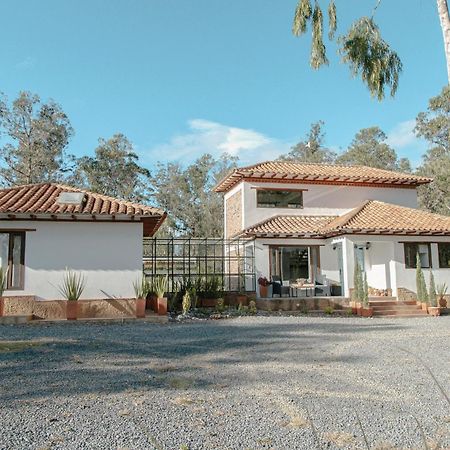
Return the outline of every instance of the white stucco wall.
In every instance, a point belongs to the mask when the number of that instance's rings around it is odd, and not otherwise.
[[[311,184],[301,184],[249,182],[242,182],[226,195],[231,195],[239,189],[243,189],[243,227],[246,228],[276,215],[341,215],[358,206],[367,200],[376,200],[408,207],[417,207],[417,193],[415,189],[370,187],[342,186]],[[271,188],[285,188],[290,189],[297,188],[306,190],[303,195],[304,207],[300,209],[282,208],[256,208],[256,187]]]
[[[61,284],[66,267],[83,274],[87,283],[82,299],[129,298],[134,297],[133,283],[142,274],[142,241],[143,231],[141,223],[88,222],[90,223],[72,222],[67,223],[57,222],[19,221],[1,221],[1,229],[36,229],[26,233],[25,256],[25,289],[21,291],[7,290],[4,295],[35,295],[40,299],[63,299],[57,287]]]

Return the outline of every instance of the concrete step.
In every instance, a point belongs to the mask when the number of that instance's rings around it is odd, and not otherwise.
[[[419,306],[413,305],[396,304],[380,305],[371,305],[373,304],[369,305],[375,310],[387,310],[391,309],[402,310],[418,310],[422,309]]]
[[[397,301],[397,297],[393,296],[369,296],[369,301]]]
[[[392,309],[376,310],[374,309],[373,315],[376,316],[393,315],[398,316],[400,315],[405,316],[409,316],[407,317],[414,315],[423,316],[428,314],[424,311],[417,309]]]
[[[417,306],[415,301],[382,301],[376,300],[378,301],[369,301],[370,306],[406,306],[413,307]]]
[[[427,314],[414,314],[404,315],[399,314],[395,315],[380,315],[374,316],[376,315],[372,316],[375,317],[378,319],[388,319],[413,318],[422,318],[431,317]]]
[[[0,319],[0,325],[11,325],[24,324],[29,322],[33,319],[33,315],[9,315],[7,316],[1,316]]]

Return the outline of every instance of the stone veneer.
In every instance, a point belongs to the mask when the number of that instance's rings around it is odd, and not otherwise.
[[[17,315],[32,315],[37,318],[54,319],[66,319],[66,301],[62,300],[46,301],[48,300],[36,300],[34,296],[24,296],[20,297],[4,297],[4,316]],[[79,300],[79,309],[78,318],[105,318],[134,317],[136,310],[135,299],[100,299],[98,300]]]
[[[242,191],[240,190],[234,194],[227,199],[225,203],[226,211],[226,233],[225,238],[230,238],[242,231]]]

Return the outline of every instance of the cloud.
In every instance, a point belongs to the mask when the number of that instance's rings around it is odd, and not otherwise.
[[[188,128],[187,132],[173,136],[167,143],[163,143],[141,153],[143,160],[150,161],[160,160],[190,162],[205,153],[209,153],[216,157],[225,152],[234,156],[238,156],[242,164],[253,163],[258,161],[274,159],[289,150],[290,145],[251,129],[242,128],[225,125],[220,123],[202,119],[193,119],[188,122]]]
[[[16,68],[22,70],[27,70],[33,68],[36,64],[36,59],[30,56],[27,56],[25,59],[19,62],[15,65]]]

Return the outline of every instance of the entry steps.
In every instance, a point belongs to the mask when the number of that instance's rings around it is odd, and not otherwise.
[[[376,317],[384,317],[388,318],[397,317],[420,317],[427,316],[427,312],[422,310],[420,306],[417,306],[416,301],[397,301],[396,297],[369,297],[369,305],[374,309],[373,316]]]

